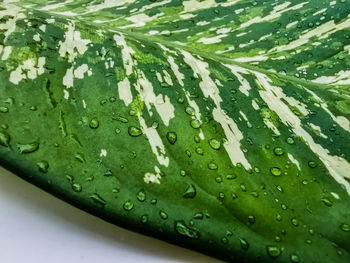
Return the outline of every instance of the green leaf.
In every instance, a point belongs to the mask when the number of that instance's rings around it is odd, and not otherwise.
[[[232,262],[348,262],[350,258],[350,91],[350,2],[346,0],[305,1],[187,0],[51,1],[2,1],[0,8],[0,125],[0,164],[34,184],[78,207],[118,225]]]

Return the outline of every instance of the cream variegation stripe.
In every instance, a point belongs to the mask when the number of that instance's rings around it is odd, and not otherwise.
[[[311,150],[317,155],[327,168],[333,178],[339,183],[344,185],[348,193],[350,194],[350,183],[344,178],[350,179],[350,175],[348,172],[350,169],[350,164],[343,158],[338,156],[334,156],[330,154],[328,150],[322,147],[322,145],[316,143],[312,137],[302,126],[300,118],[294,114],[284,102],[280,99],[276,98],[276,94],[279,88],[274,86],[269,83],[273,82],[263,73],[255,72],[258,81],[264,88],[263,90],[259,90],[259,94],[271,110],[273,110],[279,117],[284,124],[292,128],[295,134],[303,138],[303,139],[308,145]]]

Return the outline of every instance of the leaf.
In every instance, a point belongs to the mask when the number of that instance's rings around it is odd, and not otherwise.
[[[232,262],[269,262],[273,259],[279,262],[348,262],[350,258],[350,199],[349,170],[350,98],[349,56],[350,36],[349,1],[273,1],[223,0],[149,1],[145,0],[93,1],[23,1],[2,1],[0,13],[1,120],[0,143],[1,165],[34,184],[78,207],[118,225]]]

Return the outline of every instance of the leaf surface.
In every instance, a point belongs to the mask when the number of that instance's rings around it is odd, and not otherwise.
[[[350,198],[350,149],[349,145],[350,125],[350,60],[350,1],[272,1],[222,0],[154,1],[143,0],[95,1],[2,1],[0,8],[0,84],[0,163],[27,180],[74,205],[116,224],[232,262],[329,262],[350,262]]]

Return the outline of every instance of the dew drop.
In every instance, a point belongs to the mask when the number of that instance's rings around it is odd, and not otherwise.
[[[137,137],[141,135],[142,134],[142,130],[140,128],[133,126],[129,126],[128,129],[128,134],[133,137]]]
[[[146,215],[142,215],[141,218],[141,223],[145,224],[146,223],[148,222],[148,216]]]
[[[161,219],[165,220],[168,219],[168,215],[165,211],[161,210],[159,213],[159,214],[161,218]]]
[[[0,131],[0,145],[5,146],[3,147],[8,147],[10,142],[11,137],[10,136],[7,132],[3,131]]]
[[[82,190],[82,186],[81,185],[77,183],[73,183],[72,186],[73,191],[77,192],[81,192]]]
[[[191,116],[195,115],[195,111],[194,108],[193,108],[189,106],[187,106],[185,110],[186,113]]]
[[[175,144],[175,143],[177,140],[177,134],[174,132],[168,132],[166,135],[167,138],[170,144]]]
[[[212,162],[208,164],[208,169],[213,170],[217,170],[218,168],[217,164],[213,162]]]
[[[214,139],[210,139],[209,142],[210,147],[216,150],[219,150],[221,146],[221,144],[218,140]]]
[[[350,230],[350,225],[345,223],[344,223],[340,225],[340,229],[345,232],[349,232]]]
[[[90,196],[90,197],[94,203],[98,204],[96,205],[101,205],[103,209],[103,207],[106,205],[106,202],[99,194],[95,193]]]
[[[241,247],[243,248],[241,249],[248,250],[250,245],[246,239],[244,238],[239,238]]]
[[[190,123],[191,127],[195,129],[199,129],[201,126],[201,124],[199,120],[195,119],[191,120]]]
[[[130,200],[126,201],[123,205],[123,209],[126,211],[131,211],[133,209],[134,205],[135,204],[131,201]]]
[[[198,239],[200,236],[200,232],[197,230],[191,228],[186,225],[184,221],[175,221],[174,224],[174,230],[179,234],[186,237],[193,239]]]
[[[295,254],[291,254],[290,257],[292,263],[299,263],[300,261],[299,262],[299,257]]]
[[[92,118],[94,119],[91,119],[89,124],[90,128],[95,129],[97,129],[99,126],[99,122],[96,118]]]
[[[18,142],[17,147],[20,153],[31,153],[37,151],[39,148],[39,143],[37,142],[31,142],[33,143],[23,144],[19,144]]]
[[[40,161],[36,163],[37,166],[40,172],[45,173],[47,173],[48,172],[49,164],[47,161],[43,160],[44,161]]]
[[[194,185],[192,184],[188,184],[187,188],[183,195],[184,198],[194,198],[196,195],[196,189]]]
[[[280,176],[281,174],[282,173],[280,168],[276,167],[272,167],[270,170],[271,174],[275,176]]]
[[[141,202],[144,202],[146,199],[146,193],[144,189],[142,189],[137,193],[136,197],[137,195],[137,199]]]
[[[1,106],[0,109],[0,113],[8,113],[9,109],[7,107]]]
[[[281,252],[280,248],[279,248],[275,246],[267,246],[266,248],[268,255],[272,258],[276,258],[280,256]]]
[[[274,154],[277,156],[282,156],[284,154],[284,150],[280,147],[275,147],[274,150]]]

